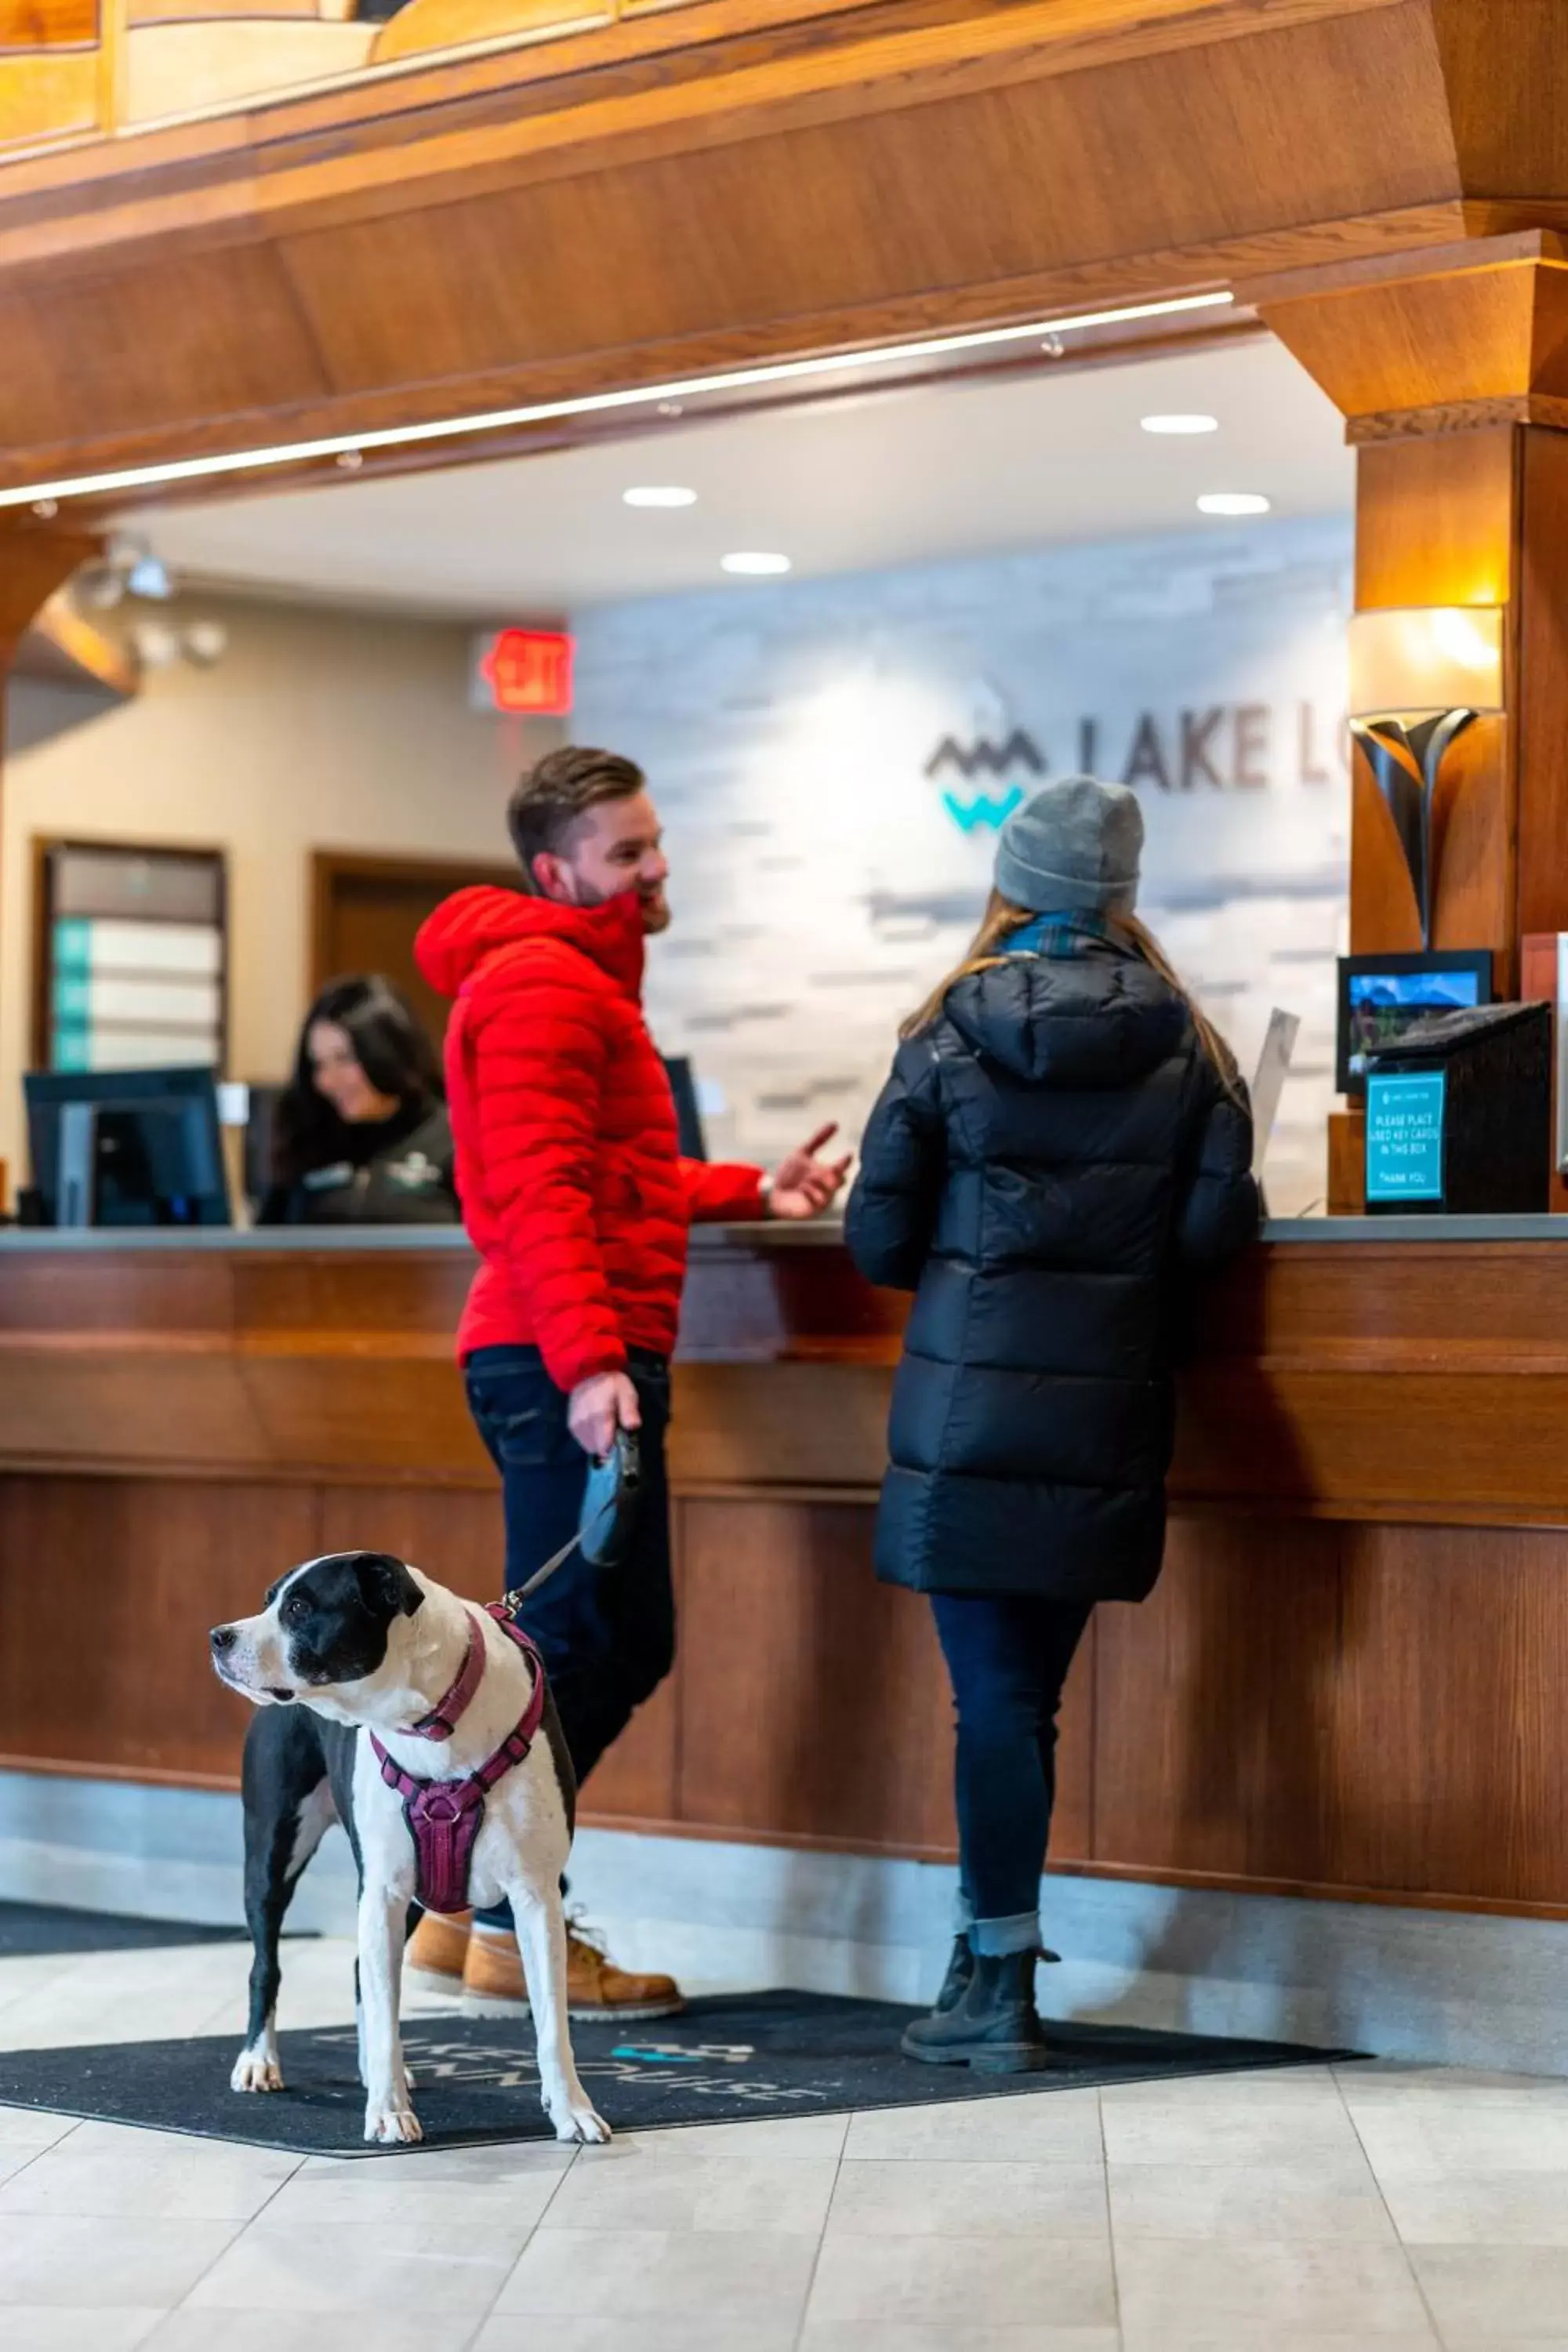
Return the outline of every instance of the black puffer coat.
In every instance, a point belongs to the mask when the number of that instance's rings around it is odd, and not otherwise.
[[[862,1167],[848,1206],[847,1242],[859,1268],[872,1282],[917,1291],[893,1395],[889,1469],[877,1528],[877,1569],[881,1579],[923,1591],[1126,1601],[1144,1598],[1160,1572],[1173,1429],[1173,1328],[1184,1271],[1215,1267],[1256,1236],[1260,1214],[1248,1109],[1226,1091],[1179,997],[1134,953],[1097,943],[1074,958],[1018,955],[955,984],[933,1029],[902,1046],[862,1143]]]

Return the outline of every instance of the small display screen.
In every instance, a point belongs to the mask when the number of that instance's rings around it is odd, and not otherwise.
[[[1492,1002],[1492,970],[1489,951],[1448,951],[1350,958],[1341,961],[1337,1080],[1342,1091],[1353,1097],[1364,1094],[1369,1062],[1426,1017],[1484,1007]]]
[[[1441,1202],[1443,1198],[1444,1123],[1447,1076],[1441,1070],[1372,1076],[1367,1087],[1366,1194],[1369,1204]]]

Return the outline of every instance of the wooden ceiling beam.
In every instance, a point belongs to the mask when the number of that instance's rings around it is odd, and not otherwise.
[[[1250,283],[1245,290],[1268,328],[1282,340],[1344,415],[1354,444],[1531,422],[1568,427],[1568,241],[1554,231],[1535,229],[1393,258],[1378,257]]]
[[[101,553],[102,541],[98,534],[56,522],[0,515],[0,678],[11,660],[16,646],[55,592],[82,565]]]
[[[532,47],[407,63],[405,70],[0,169],[0,487],[415,424],[889,341],[1447,246],[1568,216],[1568,9],[1500,0],[1011,0],[962,13],[943,0],[804,1],[786,15],[771,0],[700,0]],[[1369,377],[1405,352],[1400,403],[1360,415],[1438,404],[1418,359],[1441,350],[1467,301],[1486,311],[1468,400],[1550,400],[1553,388],[1496,386],[1523,325],[1517,298],[1489,278],[1485,295],[1458,296],[1436,281],[1383,300],[1390,355],[1363,354]],[[1301,336],[1320,382],[1342,363]],[[1497,125],[1518,99],[1521,150]]]
[[[497,73],[496,58],[421,71],[370,121],[364,87],[122,143],[108,163],[88,154],[0,176],[0,487],[444,418],[719,370],[1187,290],[1301,264],[1462,236],[1452,138],[1425,0],[1243,0],[1132,8],[1129,0],[1026,0],[963,16],[931,0],[895,0],[797,26],[750,24],[661,58],[565,71],[567,42],[533,56],[534,80],[477,96],[465,78]]]

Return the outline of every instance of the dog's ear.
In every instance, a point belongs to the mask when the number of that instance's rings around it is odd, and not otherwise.
[[[356,1570],[362,1597],[368,1611],[389,1623],[397,1615],[413,1616],[422,1605],[425,1595],[405,1562],[389,1554],[365,1551],[357,1557]]]

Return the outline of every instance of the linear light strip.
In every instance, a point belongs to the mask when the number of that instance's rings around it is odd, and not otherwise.
[[[586,395],[449,419],[68,478],[0,490],[0,509],[122,492],[384,449],[467,437],[582,415],[623,411],[758,386],[903,363],[1141,320],[1227,306],[1236,299],[1224,290],[893,345],[855,354],[815,355],[641,387]]]

